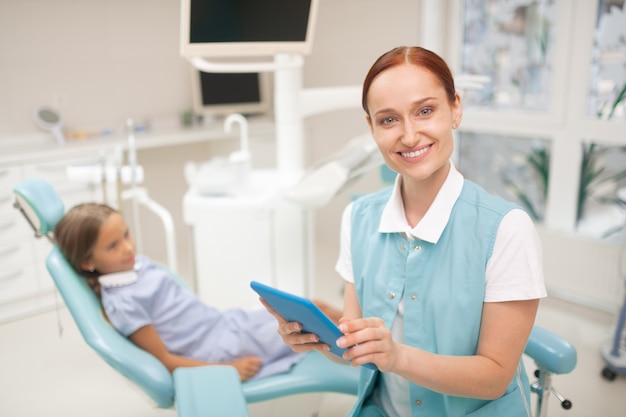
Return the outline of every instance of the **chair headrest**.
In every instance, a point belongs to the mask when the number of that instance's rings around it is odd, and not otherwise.
[[[23,180],[16,185],[13,190],[16,199],[15,205],[24,215],[36,232],[45,235],[49,234],[64,214],[64,205],[59,195],[49,182],[39,177],[32,177]]]

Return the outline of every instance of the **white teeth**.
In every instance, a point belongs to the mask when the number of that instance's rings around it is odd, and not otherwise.
[[[401,155],[404,157],[408,158],[412,158],[420,155],[424,153],[430,149],[430,146],[427,147],[422,149],[418,151],[412,152],[401,152]]]

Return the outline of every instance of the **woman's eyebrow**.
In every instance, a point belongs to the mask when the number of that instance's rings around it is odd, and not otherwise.
[[[429,97],[431,96],[421,99],[417,100],[412,103],[413,107],[418,107],[431,100],[436,99],[436,97]],[[396,111],[392,108],[384,108],[379,110],[374,113],[375,116],[381,114],[390,113]]]

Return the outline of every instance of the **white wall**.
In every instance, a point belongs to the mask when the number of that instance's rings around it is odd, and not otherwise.
[[[122,126],[127,116],[142,121],[172,116],[190,103],[187,65],[178,55],[178,2],[171,0],[98,1],[90,0],[3,0],[0,4],[0,137],[38,132],[31,119],[31,113],[37,105],[51,105],[59,108],[68,127],[74,129],[108,128]]]

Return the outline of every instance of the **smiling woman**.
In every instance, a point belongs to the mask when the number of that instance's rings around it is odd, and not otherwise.
[[[437,56],[431,52],[418,48],[399,48],[390,52],[385,59],[381,59],[370,70],[363,87],[363,105],[369,127],[387,165],[394,171],[409,173],[404,179],[406,187],[411,182],[423,190],[415,194],[423,201],[406,200],[405,204],[412,206],[406,212],[411,226],[416,226],[428,208],[428,204],[447,176],[453,148],[453,140],[452,129],[458,127],[462,118],[462,109],[460,95],[455,92],[452,75],[446,65],[439,59],[429,59]]]
[[[326,345],[312,342],[312,334],[301,334],[298,325],[278,317],[280,335],[296,351],[319,350],[334,361],[350,360],[354,366],[372,362],[381,371],[362,369],[360,395],[351,415],[367,416],[374,415],[402,416],[411,414],[414,407],[428,415],[465,416],[530,416],[528,381],[521,357],[533,325],[540,298],[546,296],[541,267],[541,246],[530,216],[513,204],[487,193],[483,188],[463,178],[450,161],[453,149],[453,131],[462,120],[462,105],[447,64],[435,53],[419,47],[398,47],[382,55],[373,65],[365,78],[362,100],[368,125],[386,164],[399,175],[392,187],[359,198],[345,209],[342,221],[340,251],[336,269],[345,281],[343,318],[338,325],[343,335],[336,343],[346,350],[342,358],[333,357]]]
[[[404,180],[408,182],[418,181],[422,190],[428,183],[439,187],[444,181],[449,169],[449,160],[452,154],[453,144],[452,127],[458,125],[462,115],[460,97],[456,95],[451,103],[436,78],[428,71],[410,64],[403,64],[391,68],[378,76],[370,87],[368,103],[369,112],[366,117],[372,133],[387,165],[394,171],[408,173]],[[417,215],[410,223],[414,227],[429,207],[423,205],[410,213]],[[428,196],[420,193],[422,197],[433,198],[432,194]]]

